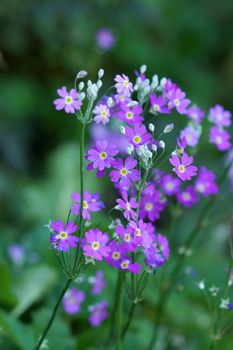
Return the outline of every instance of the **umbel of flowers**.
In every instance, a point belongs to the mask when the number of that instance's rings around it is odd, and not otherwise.
[[[159,79],[156,74],[150,80],[146,74],[145,64],[135,75],[135,83],[124,74],[117,74],[114,79],[114,87],[110,92],[98,99],[104,73],[103,69],[99,69],[97,82],[85,81],[88,72],[80,71],[76,76],[74,87],[70,90],[64,86],[57,90],[59,97],[54,102],[55,109],[74,116],[81,124],[80,158],[80,190],[70,195],[71,203],[66,223],[58,219],[49,224],[51,245],[69,279],[73,280],[86,268],[88,263],[103,260],[107,264],[127,275],[132,275],[130,297],[133,304],[141,300],[148,276],[162,266],[169,258],[170,252],[168,239],[156,229],[161,214],[172,202],[177,201],[181,206],[190,207],[200,200],[202,196],[210,196],[218,193],[218,187],[215,181],[215,174],[204,166],[196,167],[192,154],[197,154],[196,150],[202,134],[202,122],[205,117],[204,111],[190,100],[178,85],[168,78]],[[97,178],[109,177],[112,183],[113,191],[116,195],[112,210],[114,218],[108,216],[112,224],[103,231],[93,221],[93,213],[104,211],[105,206],[99,193],[90,193],[84,181],[86,171],[95,171]],[[221,152],[230,149],[230,136],[227,130],[231,123],[231,114],[219,104],[209,110],[208,120],[211,124],[209,140]],[[169,115],[180,116],[187,124],[183,130],[177,130],[175,123],[165,125],[161,133],[158,129],[159,121],[166,121]],[[86,127],[91,124],[90,130],[92,135],[92,146],[85,150],[85,137]],[[164,140],[165,134],[173,135],[173,150],[168,151]],[[80,303],[84,296],[79,295]],[[99,128],[96,136],[95,128]],[[170,169],[165,173],[164,168]]]

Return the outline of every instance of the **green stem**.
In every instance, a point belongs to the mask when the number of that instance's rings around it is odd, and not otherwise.
[[[131,305],[131,306],[128,319],[121,334],[121,339],[123,340],[127,332],[132,320],[134,313],[136,305],[137,304],[133,302]]]
[[[158,311],[156,314],[156,318],[154,321],[154,325],[152,334],[148,345],[147,350],[151,350],[153,348],[156,338],[157,332],[156,332],[162,319],[168,299],[173,290],[173,288],[176,283],[178,279],[183,266],[183,261],[184,263],[186,257],[183,253],[183,255],[179,255],[178,260],[173,270],[170,274],[171,278],[169,286],[163,293],[160,298]],[[184,245],[185,245],[186,249],[192,246],[194,241],[205,225],[206,218],[208,217],[217,199],[217,196],[213,196],[213,197],[209,199],[204,208],[200,214],[196,224],[190,234]],[[231,165],[231,162],[230,162],[219,179],[218,184],[221,185],[224,181]]]
[[[64,296],[70,285],[72,281],[72,279],[68,279],[66,283],[55,305],[50,318],[44,331],[38,342],[37,346],[36,344],[35,350],[39,350],[49,330],[52,325],[56,315],[57,311],[58,308]]]
[[[123,271],[118,270],[118,274],[116,282],[115,292],[114,303],[113,309],[111,314],[111,318],[109,330],[109,334],[108,338],[107,343],[108,344],[114,335],[115,324],[116,314],[118,308],[119,302],[119,298],[121,291],[121,287],[122,287],[120,282],[121,278],[121,272]]]
[[[122,318],[123,298],[123,290],[125,277],[125,273],[121,271],[120,274],[119,288],[118,292],[118,296],[119,300],[118,301],[118,308],[117,327],[117,350],[122,350],[122,340],[123,340],[121,335],[122,323]]]

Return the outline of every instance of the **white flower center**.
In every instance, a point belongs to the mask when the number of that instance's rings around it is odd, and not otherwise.
[[[70,96],[66,96],[65,100],[66,104],[71,104],[73,102],[73,98]]]
[[[120,257],[120,253],[118,252],[113,252],[112,255],[113,259],[118,260]]]
[[[178,99],[174,99],[174,102],[175,106],[179,106],[180,105],[180,101]]]
[[[179,168],[179,172],[182,173],[185,171],[185,166],[184,165],[180,165]]]
[[[99,243],[100,242],[93,242],[92,245],[93,250],[98,250],[100,246]]]
[[[133,114],[133,113],[129,111],[129,112],[126,113],[126,118],[128,119],[132,119],[134,115]]]
[[[145,208],[147,211],[151,211],[153,208],[153,204],[149,202],[147,204],[146,202]]]
[[[65,231],[61,231],[59,235],[59,238],[63,240],[64,239],[66,239],[68,235]]]
[[[133,139],[134,143],[138,144],[139,143],[141,142],[141,137],[138,135],[136,135]]]
[[[102,159],[106,159],[107,157],[107,153],[105,152],[101,152],[100,155],[101,160]]]
[[[128,172],[129,171],[125,168],[123,168],[120,170],[120,174],[123,176],[126,176]]]
[[[153,107],[154,110],[156,111],[160,111],[160,106],[158,104],[154,104]]]

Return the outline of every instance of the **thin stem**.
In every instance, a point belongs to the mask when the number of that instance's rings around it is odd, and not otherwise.
[[[38,342],[38,343],[35,348],[35,350],[39,350],[49,330],[52,325],[57,312],[57,310],[64,296],[70,285],[72,281],[72,279],[68,279],[66,283],[55,305],[53,311],[45,329],[44,330],[44,331]]]
[[[123,289],[125,277],[125,273],[121,271],[120,273],[120,277],[118,295],[118,299],[119,297],[118,304],[118,308],[117,327],[117,350],[122,350],[122,340],[123,340],[121,335],[122,323],[122,318],[123,298]]]
[[[164,312],[167,302],[175,284],[176,284],[183,266],[186,257],[184,253],[183,255],[179,255],[177,262],[175,266],[170,275],[171,276],[170,283],[169,287],[164,291],[160,298],[158,311],[156,314],[156,318],[154,321],[154,325],[151,337],[148,345],[147,350],[151,350],[155,342],[157,333],[156,331],[163,317]],[[217,199],[217,196],[213,196],[215,197],[210,198],[206,204],[204,208],[200,214],[196,224],[187,239],[184,245],[187,248],[191,247],[194,241],[203,228],[206,227],[205,223],[206,219],[209,215]],[[227,175],[229,169],[231,165],[231,161],[225,168],[223,173],[219,179],[218,184],[221,185],[224,181]]]
[[[136,303],[132,302],[130,310],[128,319],[125,325],[121,335],[122,340],[123,340],[127,332],[132,320],[134,313],[136,305]]]

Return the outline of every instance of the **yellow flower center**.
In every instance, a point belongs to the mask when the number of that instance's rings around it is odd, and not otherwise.
[[[178,106],[180,105],[180,101],[177,99],[175,99],[174,102],[175,105]]]
[[[86,209],[88,208],[88,205],[87,201],[83,201],[83,208]]]
[[[182,173],[185,171],[185,166],[184,165],[180,165],[179,168],[179,172]]]
[[[127,269],[129,264],[129,262],[127,261],[123,261],[121,264],[122,269]]]
[[[65,101],[67,104],[71,104],[73,101],[72,97],[71,96],[67,96],[65,99]]]
[[[101,160],[102,159],[106,159],[107,157],[107,153],[105,152],[101,152],[100,155]]]
[[[160,106],[158,104],[154,104],[153,107],[153,108],[155,111],[159,111],[160,110]]]
[[[148,202],[150,203],[146,203],[145,208],[147,211],[151,211],[153,208],[153,207],[152,203]]]
[[[127,89],[129,86],[129,81],[127,80],[124,81],[124,85]]]
[[[60,237],[62,239],[66,239],[67,237],[67,233],[64,231],[60,232],[59,238]]]
[[[106,117],[107,115],[106,111],[102,111],[101,114],[102,117]]]
[[[128,201],[126,204],[126,209],[129,211],[131,208],[130,203]]]
[[[128,243],[130,240],[130,235],[128,234],[125,235],[125,239]]]
[[[191,198],[189,193],[185,192],[184,194],[183,192],[183,196],[184,200],[190,200]]]
[[[222,139],[221,136],[217,136],[215,139],[215,140],[217,144],[221,144],[222,143]]]
[[[112,257],[114,258],[112,259],[118,260],[120,257],[120,253],[118,252],[113,252]]]
[[[141,235],[141,231],[138,227],[135,232],[136,232],[136,236],[140,236]]]
[[[122,168],[120,172],[120,173],[122,176],[126,176],[128,172],[129,171],[125,168]]]
[[[127,120],[128,119],[132,119],[133,117],[133,113],[131,112],[127,112],[126,115]]]
[[[141,142],[141,137],[137,135],[136,135],[133,140],[135,142],[133,143],[137,143],[136,144]]]
[[[94,242],[92,243],[92,247],[94,250],[98,250],[100,245],[99,244],[98,242]]]
[[[168,190],[172,190],[174,188],[174,184],[172,182],[168,182],[166,186]]]

